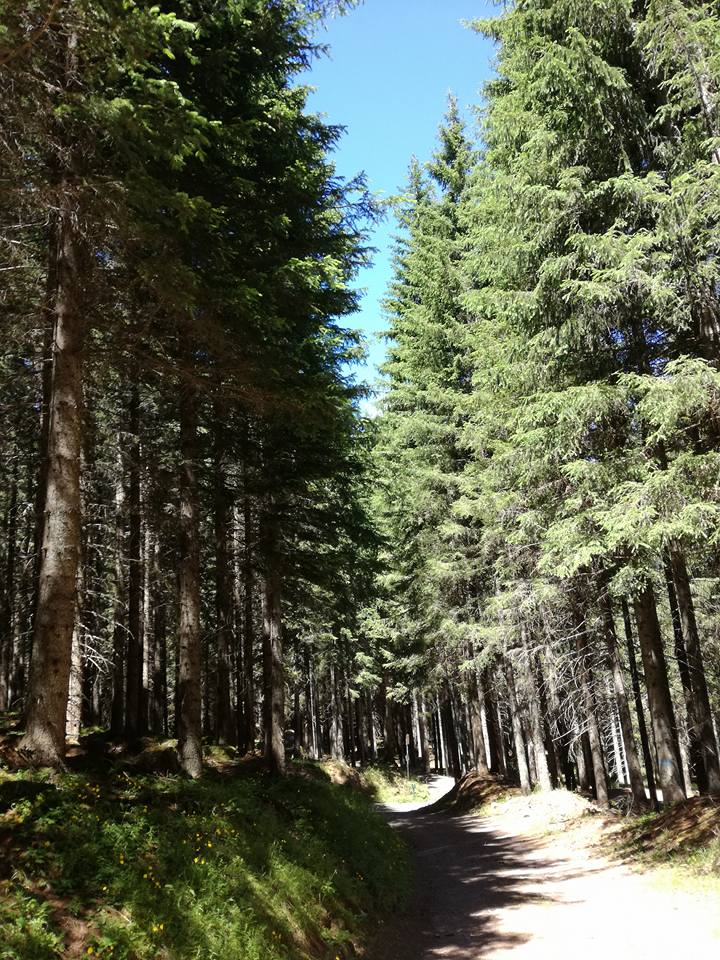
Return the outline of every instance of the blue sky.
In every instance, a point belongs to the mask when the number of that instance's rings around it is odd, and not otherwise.
[[[347,127],[335,156],[338,172],[349,178],[364,170],[371,190],[383,198],[395,195],[403,185],[412,155],[423,161],[430,158],[450,91],[456,95],[471,125],[474,121],[470,107],[479,103],[479,90],[492,73],[493,46],[460,23],[492,14],[499,8],[490,0],[365,0],[362,5],[345,16],[330,18],[317,40],[330,46],[330,54],[316,61],[307,81],[317,88],[310,101],[311,108],[324,114],[329,122]],[[376,229],[371,243],[377,248],[373,267],[362,272],[357,283],[367,291],[353,324],[363,329],[371,342],[368,368],[358,375],[373,382],[386,348],[374,335],[385,327],[380,304],[391,277],[391,246],[396,227],[390,216]]]

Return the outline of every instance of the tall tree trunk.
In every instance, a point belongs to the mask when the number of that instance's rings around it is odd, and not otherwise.
[[[275,544],[275,536],[271,535],[273,549],[266,552],[266,568],[263,599],[264,627],[263,643],[265,754],[270,771],[274,775],[282,775],[285,770],[284,725],[284,689],[285,685],[282,652],[282,634],[279,572],[274,548]]]
[[[66,713],[66,737],[75,742],[79,741],[82,719],[84,662],[83,626],[81,622],[86,602],[87,558],[87,541],[84,537],[81,543],[77,582],[77,593],[75,622],[72,639],[70,673],[68,687],[68,697]],[[84,515],[86,508],[86,497],[81,480],[81,515]],[[81,457],[81,476],[87,476],[87,458],[84,453]]]
[[[10,490],[5,521],[5,532],[6,554],[2,596],[0,600],[0,713],[9,709],[10,676],[13,651],[15,592],[15,572],[17,548],[18,465],[18,457],[16,449],[11,470]]]
[[[486,670],[480,680],[484,696],[485,715],[488,734],[488,744],[490,760],[490,771],[494,774],[507,777],[507,766],[503,746],[503,738],[498,717],[497,707],[492,688],[492,682],[488,683],[488,671]]]
[[[143,604],[142,531],[140,441],[140,399],[137,384],[132,385],[128,413],[127,471],[128,481],[128,519],[129,523],[127,564],[128,568],[128,623],[126,673],[125,733],[130,741],[135,741],[145,732],[142,688],[143,662],[143,648],[142,625]]]
[[[333,760],[340,760],[344,759],[342,728],[341,710],[339,700],[335,662],[337,655],[334,649],[331,654],[331,660],[329,666],[330,704],[330,723],[329,727],[330,739],[330,755]]]
[[[306,690],[305,694],[307,727],[306,728],[306,738],[309,756],[314,760],[320,760],[319,741],[317,730],[317,718],[316,695],[312,666],[309,649],[305,645],[304,652],[304,661],[306,680]]]
[[[227,485],[223,446],[222,417],[220,409],[215,407],[214,490],[215,578],[215,596],[217,640],[217,686],[215,719],[216,723],[215,735],[220,744],[234,743],[230,690],[233,605],[231,551],[229,547],[231,526],[231,499]]]
[[[594,784],[592,776],[592,760],[587,733],[581,732],[579,725],[575,724],[574,733],[575,738],[574,745],[574,755],[577,768],[577,780],[581,791],[586,792],[591,792],[594,788]]]
[[[595,784],[595,799],[599,806],[609,807],[609,793],[601,737],[597,717],[596,703],[593,691],[593,677],[589,659],[589,642],[585,621],[578,618],[576,634],[576,648],[578,655],[578,678],[592,760],[592,766]]]
[[[30,682],[26,719],[26,731],[19,747],[31,753],[37,762],[54,766],[62,764],[65,751],[65,726],[72,643],[76,609],[76,582],[79,561],[81,532],[80,469],[82,444],[83,358],[86,313],[82,301],[83,281],[82,242],[77,230],[77,212],[71,185],[67,180],[62,184],[57,271],[58,278],[52,356],[53,362],[48,434],[45,515],[39,576],[37,609],[34,628]]]
[[[34,507],[35,521],[33,547],[33,590],[32,627],[34,632],[39,597],[40,571],[43,552],[42,548],[44,535],[48,466],[50,418],[53,383],[53,357],[60,261],[60,221],[52,214],[48,232],[48,261],[43,312],[43,334],[39,361],[40,371],[40,389],[41,393],[39,415],[40,425],[37,451],[39,467],[35,486]]]
[[[688,717],[689,724],[694,720],[697,725],[697,736],[702,754],[705,771],[705,781],[702,785],[711,796],[720,795],[720,761],[718,757],[718,746],[714,731],[701,645],[699,636],[690,584],[684,557],[678,548],[674,547],[671,551],[672,571],[675,584],[683,633],[686,643],[689,672],[694,704],[694,717]]]
[[[633,731],[632,719],[619,655],[617,638],[610,597],[606,592],[602,601],[602,615],[605,638],[610,660],[615,695],[618,711],[630,783],[634,804],[642,808],[647,806],[647,798]]]
[[[110,730],[113,737],[120,737],[124,730],[124,710],[125,700],[124,691],[126,635],[125,618],[126,600],[125,577],[125,496],[122,457],[118,454],[115,488],[115,520],[116,530],[114,550],[113,619],[113,679]]]
[[[393,707],[393,703],[387,695],[387,686],[384,679],[382,689],[382,701],[384,705],[384,749],[385,759],[389,764],[394,765],[397,754],[397,742],[394,724]]]
[[[468,671],[467,693],[468,703],[470,736],[472,747],[472,764],[479,774],[485,776],[489,774],[487,759],[487,752],[482,720],[482,694],[478,680],[478,673],[473,663]],[[468,652],[471,661],[475,655],[471,645]]]
[[[700,793],[706,792],[707,782],[703,753],[700,743],[694,698],[690,676],[690,671],[682,624],[669,553],[667,551],[664,557],[664,571],[674,637],[674,651],[680,677],[687,723],[681,732],[687,734],[689,750],[685,750],[681,736],[679,742],[686,788],[687,793],[692,790],[692,781],[696,780]]]
[[[537,784],[541,791],[545,792],[552,791],[553,785],[545,749],[543,717],[541,713],[540,696],[530,649],[530,638],[526,634],[524,638],[523,664],[524,684],[527,695],[530,737],[532,741],[536,770]]]
[[[551,659],[550,666],[546,673],[548,704],[545,709],[548,720],[548,738],[552,741],[553,751],[557,759],[558,777],[561,773],[567,790],[573,790],[576,784],[573,767],[570,758],[570,749],[571,735],[561,707],[560,697]],[[555,729],[558,735],[552,740]],[[550,656],[546,648],[546,656]]]
[[[648,694],[652,722],[658,754],[660,784],[665,805],[685,799],[682,772],[676,736],[676,727],[669,686],[665,659],[653,588],[648,583],[633,601]]]
[[[508,657],[505,662],[505,670],[508,692],[508,705],[510,710],[513,735],[520,787],[524,794],[529,794],[531,790],[530,775],[525,740],[517,697],[513,667]]]
[[[450,775],[457,781],[461,778],[462,774],[457,731],[453,714],[451,692],[448,681],[443,684],[442,697],[442,718]]]
[[[435,738],[436,772],[448,773],[448,766],[446,754],[442,723],[442,719],[439,695],[436,694],[435,701],[435,708],[433,712]]]
[[[255,655],[254,601],[255,584],[253,562],[253,517],[250,497],[246,493],[243,503],[243,598],[244,604],[243,627],[243,687],[242,691],[243,709],[243,724],[239,746],[241,752],[247,752],[255,748],[255,690],[254,677]]]
[[[82,633],[80,623],[76,621],[72,639],[71,662],[66,719],[66,737],[76,743],[80,735],[82,716],[83,682],[83,666]]]
[[[196,474],[197,454],[197,398],[195,389],[190,383],[182,382],[180,394],[180,448],[181,458],[179,483],[180,501],[180,547],[177,706],[178,756],[183,771],[194,779],[202,774],[202,755],[201,724],[202,720],[201,691],[202,648],[200,626],[200,560],[198,483]]]
[[[160,535],[154,539],[152,566],[153,570],[152,581],[152,630],[153,634],[152,683],[150,699],[150,719],[151,731],[155,734],[167,734],[167,620],[166,603],[162,588],[162,551]]]
[[[623,598],[622,603],[622,610],[631,678],[642,753],[651,804],[654,810],[658,810],[658,796],[649,741],[635,652],[635,648],[630,613],[627,603]]]
[[[426,773],[428,769],[428,743],[424,697],[420,696],[419,700],[416,693],[414,693],[414,701],[417,721],[418,743],[419,758],[421,769]]]

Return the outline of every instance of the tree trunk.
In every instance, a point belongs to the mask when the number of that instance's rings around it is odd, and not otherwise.
[[[535,761],[537,784],[541,791],[548,792],[552,790],[553,786],[545,748],[543,719],[540,706],[540,695],[533,666],[531,653],[528,649],[530,638],[526,636],[523,663],[524,683],[527,695],[530,735],[532,742]]]
[[[217,684],[215,722],[215,736],[219,744],[230,744],[236,740],[233,731],[230,684],[231,670],[230,656],[232,636],[233,604],[231,552],[229,548],[231,525],[231,500],[226,480],[223,448],[222,413],[216,405],[215,412],[214,490],[215,574],[215,594],[217,653]]]
[[[631,619],[627,603],[623,598],[622,603],[622,610],[633,693],[635,702],[637,720],[643,758],[651,804],[654,810],[658,810],[658,799],[657,790],[641,692],[640,679],[638,674]]]
[[[592,761],[587,734],[580,731],[579,725],[576,725],[574,729],[575,742],[574,743],[574,755],[577,768],[577,780],[581,791],[586,792],[591,792],[594,788],[592,777]]]
[[[384,681],[382,697],[385,709],[384,712],[384,749],[385,759],[389,764],[394,765],[397,754],[397,746],[393,714],[393,703],[387,695],[387,687]]]
[[[60,223],[52,213],[48,234],[48,263],[43,314],[43,333],[40,362],[41,379],[41,400],[39,414],[40,428],[37,448],[39,467],[35,488],[34,505],[35,518],[33,548],[33,588],[32,627],[34,632],[39,597],[40,571],[43,552],[42,547],[44,535],[48,466],[50,417],[53,383],[53,357],[60,261]]]
[[[243,503],[243,598],[244,604],[243,627],[243,686],[242,690],[243,712],[243,727],[241,731],[239,747],[241,752],[247,752],[255,748],[255,686],[254,682],[255,648],[254,616],[253,603],[255,585],[254,580],[252,536],[252,509],[250,497],[246,494]]]
[[[200,625],[200,558],[198,484],[196,474],[197,452],[197,399],[194,387],[186,382],[181,384],[180,401],[180,448],[181,458],[179,484],[180,500],[180,548],[179,593],[177,713],[178,754],[181,767],[188,776],[196,778],[202,774],[201,708],[201,681],[202,657]]]
[[[329,667],[330,701],[330,724],[329,728],[330,738],[330,755],[332,759],[340,761],[344,758],[342,729],[341,712],[339,703],[337,678],[335,665],[336,651],[331,651],[332,658]]]
[[[280,590],[279,574],[274,548],[266,554],[267,567],[264,582],[263,606],[264,620],[263,646],[265,754],[271,774],[282,775],[285,770],[284,725],[284,676],[282,650]],[[275,539],[273,535],[272,542],[274,547]]]
[[[13,648],[15,593],[15,571],[17,548],[18,463],[18,454],[16,449],[12,466],[10,490],[5,521],[5,534],[6,552],[3,582],[3,592],[0,604],[0,713],[9,709],[10,676]]]
[[[167,636],[167,625],[166,604],[162,589],[162,568],[161,543],[159,535],[153,545],[152,607],[153,657],[151,665],[152,671],[152,685],[150,697],[150,719],[151,731],[155,734],[167,734],[167,658],[166,654]]]
[[[124,730],[124,714],[125,698],[124,694],[126,633],[125,620],[126,591],[125,586],[125,494],[122,457],[118,446],[116,465],[115,492],[115,533],[114,556],[113,609],[112,619],[113,625],[113,651],[112,694],[110,732],[113,737],[120,737]]]
[[[48,433],[46,493],[44,509],[44,523],[25,735],[19,747],[31,753],[37,762],[54,766],[62,765],[65,751],[65,727],[72,643],[76,609],[76,582],[79,561],[81,532],[80,467],[82,445],[83,357],[86,312],[82,300],[82,242],[77,232],[77,214],[70,184],[61,185],[62,208],[60,217],[57,272],[58,281],[52,354],[53,364]]]
[[[136,741],[144,733],[142,684],[143,662],[142,611],[143,613],[142,522],[140,479],[140,400],[137,385],[133,385],[129,405],[129,440],[127,448],[128,504],[129,529],[127,562],[128,572],[128,622],[126,674],[125,734],[131,742]]]
[[[80,735],[82,716],[83,674],[82,638],[80,624],[76,621],[72,639],[71,662],[66,719],[66,738],[77,743]]]
[[[435,708],[433,711],[433,725],[435,745],[435,764],[436,772],[441,773],[446,773],[448,769],[446,759],[439,697],[436,693],[435,700]]]
[[[652,722],[658,754],[660,784],[665,805],[685,799],[681,766],[676,737],[676,727],[669,686],[665,659],[653,588],[649,582],[633,601],[648,694]]]
[[[700,793],[706,792],[707,781],[703,754],[699,739],[694,698],[690,676],[690,671],[682,624],[669,552],[664,556],[664,570],[674,638],[674,652],[682,687],[685,712],[687,721],[680,733],[679,744],[686,788],[686,792],[691,793],[693,780],[697,782]],[[682,740],[682,734],[688,735],[688,749],[686,750]],[[681,722],[682,718],[676,712],[676,716]]]
[[[470,736],[472,747],[472,764],[479,774],[487,776],[489,772],[487,761],[487,752],[482,720],[482,695],[478,679],[477,671],[473,663],[468,672],[467,694],[468,702]],[[475,656],[471,646],[468,652],[471,660]]]
[[[705,776],[702,785],[709,794],[715,796],[720,795],[720,762],[718,756],[718,746],[714,732],[703,658],[690,584],[684,557],[677,547],[671,550],[672,573],[675,584],[683,634],[685,639],[690,682],[692,689],[694,709],[693,716],[688,716],[688,722],[696,724],[695,738],[699,743],[705,770]]]
[[[422,772],[428,772],[428,743],[426,719],[426,712],[424,699],[421,695],[418,701],[417,694],[414,694],[417,720],[418,738],[418,747]]]
[[[610,598],[607,592],[602,601],[602,614],[605,638],[610,660],[616,701],[617,705],[630,783],[634,804],[642,808],[647,806],[647,798],[633,731],[632,719],[619,655],[617,637]]]
[[[530,775],[525,740],[517,698],[513,667],[508,657],[505,663],[505,673],[507,681],[508,695],[508,705],[510,710],[514,743],[519,780],[521,789],[524,794],[530,794],[531,788]]]
[[[453,715],[450,686],[446,681],[443,685],[442,698],[442,717],[450,775],[457,781],[461,778],[462,773],[457,733]]]
[[[151,690],[155,656],[155,635],[153,629],[152,579],[153,575],[154,535],[149,522],[149,509],[147,485],[146,481],[143,485],[142,501],[143,513],[143,553],[142,560],[143,578],[142,593],[143,597],[142,616],[143,660],[142,685],[142,724],[145,734],[149,731],[151,695]]]
[[[488,734],[488,745],[490,761],[490,771],[494,774],[507,777],[507,766],[503,746],[503,739],[497,712],[497,708],[491,686],[487,681],[487,671],[485,671],[480,681],[483,690],[486,722]]]
[[[593,681],[592,672],[589,661],[589,643],[585,621],[578,620],[576,636],[576,647],[578,655],[578,677],[592,760],[592,766],[595,784],[595,799],[599,806],[609,807],[609,795],[601,737],[597,719],[596,705],[592,687]]]
[[[576,784],[573,767],[570,758],[570,744],[571,740],[570,731],[562,712],[560,697],[551,661],[551,665],[546,674],[548,701],[545,711],[548,721],[548,737],[552,744],[558,767],[558,777],[562,775],[567,790],[573,790]],[[557,736],[553,741],[554,730],[558,731]],[[546,648],[546,656],[551,656]]]

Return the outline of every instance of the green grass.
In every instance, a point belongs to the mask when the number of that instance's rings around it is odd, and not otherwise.
[[[427,802],[430,798],[430,794],[426,783],[414,775],[408,780],[405,773],[385,765],[367,766],[362,769],[362,778],[379,803],[416,803]]]
[[[409,892],[409,865],[405,848],[360,792],[331,784],[319,770],[275,782],[260,773],[209,772],[199,783],[172,776],[141,776],[120,772],[100,777],[64,774],[51,784],[38,775],[0,775],[0,960],[49,960],[63,955],[63,936],[75,936],[77,953],[96,957],[147,960],[151,958],[261,960],[352,957],[376,914],[394,909]]]

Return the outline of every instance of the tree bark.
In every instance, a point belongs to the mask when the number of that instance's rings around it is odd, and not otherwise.
[[[113,681],[110,728],[112,736],[117,737],[122,735],[124,728],[124,710],[125,700],[124,693],[126,636],[125,619],[125,565],[124,561],[125,551],[124,547],[125,531],[125,493],[123,479],[123,463],[119,452],[116,466],[117,474],[115,482],[115,516],[116,532],[114,548],[113,621]]]
[[[475,771],[486,777],[489,773],[487,758],[487,751],[482,720],[482,709],[483,705],[482,694],[475,665],[471,664],[468,674],[467,693],[468,699],[469,721],[472,749],[472,761]],[[475,654],[471,645],[468,652],[471,662]]]
[[[695,736],[701,751],[705,774],[704,781],[701,785],[709,795],[720,796],[720,761],[718,757],[718,746],[714,731],[701,645],[690,584],[684,557],[678,548],[674,547],[671,551],[672,572],[676,590],[683,635],[686,643],[687,660],[694,707],[693,716],[688,716],[688,722],[696,724]]]
[[[331,653],[331,661],[329,665],[330,705],[329,731],[330,737],[330,755],[332,759],[341,761],[344,757],[341,714],[338,693],[338,687],[335,664],[336,653],[333,649]]]
[[[680,733],[687,735],[689,750],[685,750],[681,735],[679,743],[686,788],[688,794],[692,789],[692,781],[696,780],[700,793],[706,792],[707,782],[704,759],[699,740],[694,699],[690,677],[690,671],[682,624],[669,553],[665,552],[664,561],[664,570],[674,638],[674,651],[682,688],[686,719],[686,723]]]
[[[180,449],[181,457],[179,482],[180,500],[180,542],[177,705],[178,754],[181,767],[188,776],[196,778],[202,774],[201,708],[201,681],[202,657],[200,623],[200,558],[198,485],[196,473],[197,455],[197,398],[195,389],[190,383],[182,382],[180,392]]]
[[[514,743],[520,786],[523,793],[528,795],[531,791],[531,785],[529,768],[526,750],[526,746],[516,692],[514,672],[510,659],[506,659],[505,666],[505,673],[507,681],[508,695],[508,705],[510,710]]]
[[[133,383],[128,408],[128,439],[126,460],[128,483],[128,519],[129,523],[127,563],[128,571],[128,625],[126,658],[125,717],[125,734],[132,743],[145,733],[142,678],[143,672],[143,640],[142,633],[143,611],[142,524],[140,477],[140,400],[137,385]]]
[[[72,643],[76,609],[76,583],[80,552],[81,526],[80,469],[83,427],[83,355],[86,323],[83,302],[83,245],[77,229],[77,211],[69,183],[61,184],[61,209],[59,231],[56,297],[52,354],[52,380],[47,445],[47,468],[44,522],[25,734],[19,748],[31,753],[37,762],[53,766],[62,765],[65,751],[65,727]]]
[[[642,808],[647,806],[647,797],[633,731],[632,719],[619,655],[617,637],[610,598],[606,591],[602,601],[602,616],[606,643],[612,672],[615,697],[617,705],[630,783],[634,804]]]
[[[658,810],[658,796],[649,741],[635,652],[635,648],[630,613],[627,603],[623,598],[622,603],[622,610],[630,671],[643,759],[651,804],[654,810]]]
[[[461,777],[462,773],[457,733],[453,715],[450,685],[445,681],[442,692],[442,719],[446,745],[446,753],[448,758],[449,772],[457,782]]]
[[[2,598],[0,602],[0,713],[9,709],[10,676],[13,647],[15,595],[15,572],[17,548],[18,466],[17,449],[12,466],[10,490],[5,521],[5,535],[6,551]]]
[[[397,755],[397,743],[394,725],[393,708],[393,704],[391,700],[387,695],[387,689],[386,682],[383,680],[382,695],[382,699],[385,707],[384,714],[384,748],[385,760],[393,766]]]
[[[532,655],[529,649],[529,637],[525,636],[524,641],[525,647],[523,661],[524,684],[527,695],[530,735],[532,742],[535,761],[537,784],[541,791],[548,792],[552,790],[553,786],[545,747],[543,717],[541,713],[540,696],[532,660]]]
[[[609,807],[609,793],[601,738],[597,718],[596,705],[592,687],[593,678],[589,660],[589,643],[585,621],[578,619],[576,635],[576,648],[578,655],[578,676],[581,696],[590,748],[595,786],[595,799],[599,806]]]
[[[219,744],[229,744],[235,741],[233,730],[230,685],[233,606],[231,552],[229,547],[231,526],[231,498],[227,485],[223,446],[222,419],[221,412],[216,406],[215,414],[214,481],[215,585],[216,630],[217,642],[217,686],[215,720],[215,735]]]
[[[255,743],[255,689],[254,678],[255,656],[254,599],[255,584],[253,562],[253,520],[251,500],[246,493],[243,503],[243,600],[244,604],[243,625],[243,685],[242,689],[243,721],[239,745],[240,751],[244,753],[254,749]]]
[[[487,682],[488,674],[486,670],[480,680],[484,696],[485,716],[488,735],[488,743],[490,762],[490,771],[494,774],[507,777],[507,767],[503,744],[503,738],[498,717],[497,709],[491,683]]]
[[[150,718],[151,732],[167,734],[167,619],[166,604],[162,589],[162,548],[159,534],[153,543],[152,610],[153,649],[152,670],[152,685],[150,697]]]
[[[676,737],[676,727],[669,686],[665,659],[653,588],[648,583],[633,601],[648,694],[652,722],[658,754],[660,784],[665,805],[685,799],[682,772]]]
[[[282,652],[282,634],[279,572],[274,548],[265,554],[267,567],[264,580],[263,607],[264,618],[263,645],[264,688],[265,755],[271,774],[282,775],[285,771],[284,727],[284,689],[285,685]],[[272,536],[273,548],[276,537]]]

